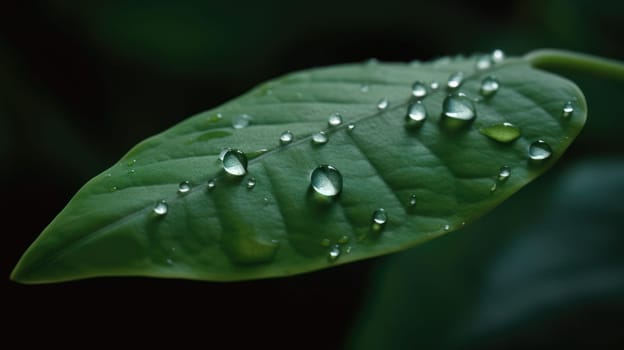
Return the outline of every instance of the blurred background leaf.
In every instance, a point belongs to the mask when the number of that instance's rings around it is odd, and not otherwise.
[[[624,84],[561,71],[579,85],[586,94],[590,114],[584,131],[555,168],[476,225],[396,256],[292,278],[243,283],[223,284],[141,279],[100,279],[54,286],[25,287],[7,282],[9,273],[20,255],[84,182],[116,161],[137,142],[189,116],[237,96],[265,80],[297,69],[376,58],[395,61],[427,60],[446,54],[485,52],[501,47],[508,55],[523,54],[535,48],[548,47],[576,50],[623,60],[624,56],[623,28],[624,4],[621,0],[485,1],[368,1],[262,2],[168,1],[47,1],[4,2],[0,16],[0,157],[3,200],[0,207],[4,219],[2,269],[7,279],[3,285],[3,307],[12,337],[19,328],[35,334],[71,329],[75,337],[49,336],[49,342],[70,345],[77,334],[117,345],[121,337],[150,340],[142,334],[157,334],[159,346],[168,341],[180,346],[183,340],[224,340],[234,348],[245,342],[275,347],[334,348],[383,345],[424,344],[423,348],[455,347],[462,342],[470,348],[510,347],[535,343],[540,336],[559,344],[569,336],[568,326],[594,341],[622,348],[623,300],[598,293],[572,297],[554,293],[561,305],[505,300],[506,288],[555,291],[577,285],[573,271],[609,281],[616,294],[619,277],[600,273],[621,266],[621,260],[603,257],[603,247],[624,248],[621,240],[588,242],[576,237],[573,224],[590,224],[574,213],[573,222],[546,215],[563,196],[566,172],[594,174],[596,183],[619,183],[611,176],[599,175],[623,160],[624,117],[618,105],[624,96]],[[618,212],[610,211],[593,196],[589,183],[579,182],[569,201],[603,213],[597,235],[619,232]],[[543,260],[551,255],[535,251],[547,246],[563,247],[556,264]],[[204,315],[203,323],[189,322],[188,314]],[[380,316],[386,318],[382,329],[371,329]],[[388,305],[389,311],[381,316],[375,305]],[[493,306],[507,317],[494,319]],[[404,300],[404,306],[392,305],[388,299]],[[24,345],[38,337],[18,338]],[[58,314],[71,320],[59,325]],[[581,245],[583,253],[573,253],[576,244]],[[580,283],[592,287],[596,279]],[[111,325],[104,321],[108,317],[118,321]],[[427,304],[414,302],[428,296]],[[151,299],[166,300],[155,306]],[[590,160],[603,157],[598,164]]]

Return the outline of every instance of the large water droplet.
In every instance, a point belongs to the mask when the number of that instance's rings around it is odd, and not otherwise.
[[[246,127],[251,123],[252,117],[249,115],[245,114],[241,114],[233,118],[232,123],[233,128],[236,129],[241,129]]]
[[[235,176],[244,176],[247,172],[247,163],[248,163],[246,155],[241,150],[232,149],[227,151],[224,155],[222,163],[223,163],[223,169],[229,174]]]
[[[529,147],[528,154],[531,160],[544,160],[549,158],[552,154],[552,150],[550,146],[544,140],[539,140],[532,143]]]
[[[371,226],[372,231],[376,232],[380,232],[385,226],[388,220],[388,217],[386,212],[384,208],[378,208],[373,212]]]
[[[331,261],[335,261],[340,257],[341,251],[340,247],[339,245],[335,245],[331,247],[328,254],[328,259]]]
[[[418,99],[420,99],[426,96],[427,94],[427,88],[425,84],[421,81],[417,81],[413,83],[412,88],[412,95]]]
[[[180,183],[178,187],[178,193],[183,194],[187,193],[191,190],[191,186],[189,182],[190,181],[184,181]]]
[[[494,95],[499,89],[500,85],[498,81],[495,77],[489,76],[485,78],[484,78],[481,84],[480,90],[480,94],[485,97],[488,97]]]
[[[453,90],[458,88],[463,82],[464,77],[464,73],[462,72],[455,72],[449,76],[449,78],[447,82],[447,86],[448,88]]]
[[[408,128],[415,128],[421,126],[424,121],[427,117],[427,113],[426,109],[424,105],[421,101],[416,101],[408,107],[408,112],[406,116],[406,122],[405,126]]]
[[[168,205],[165,200],[160,200],[162,201],[157,202],[153,208],[152,212],[153,210],[154,215],[161,216],[167,214],[168,210]]]
[[[335,127],[341,125],[343,121],[342,115],[338,113],[334,113],[330,115],[328,119],[328,125],[331,127]]]
[[[332,197],[337,195],[341,192],[343,181],[341,173],[337,169],[330,165],[320,165],[311,173],[310,182],[313,190],[321,195],[328,197]]]
[[[388,99],[384,97],[377,103],[377,107],[379,110],[383,110],[387,109],[389,105],[389,101]]]
[[[570,101],[568,101],[564,103],[562,111],[562,117],[566,119],[570,118],[572,115],[574,111],[574,107],[572,102]]]
[[[476,118],[476,113],[474,103],[467,96],[461,94],[457,95],[448,95],[443,102],[442,113],[445,125],[451,128],[456,128],[465,126]]]
[[[288,144],[293,141],[294,137],[293,133],[290,131],[284,131],[280,136],[280,138],[279,139],[281,144]]]
[[[492,61],[497,64],[503,62],[505,58],[505,55],[503,51],[499,49],[497,49],[492,52],[491,57]]]
[[[497,179],[499,182],[503,182],[507,180],[510,176],[511,174],[511,170],[508,166],[504,166],[502,167],[501,167],[498,174]]]
[[[480,133],[494,140],[502,143],[506,143],[511,142],[517,139],[520,135],[520,129],[516,126],[507,122],[497,124],[486,127],[479,129]]]
[[[256,179],[254,177],[250,177],[252,178],[248,179],[247,184],[247,189],[251,189],[250,190],[254,188],[256,184]]]
[[[322,131],[315,133],[312,137],[312,142],[315,144],[320,145],[324,144],[328,142],[328,138],[326,133]]]
[[[476,62],[476,69],[479,70],[485,70],[491,67],[491,63],[492,63],[491,59],[489,55],[483,55],[479,57]]]

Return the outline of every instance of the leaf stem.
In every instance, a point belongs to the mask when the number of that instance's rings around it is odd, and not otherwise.
[[[542,49],[530,52],[523,57],[535,67],[540,68],[562,68],[591,74],[614,80],[624,80],[624,62],[617,60],[609,59],[592,55],[584,54],[570,51],[554,49]]]

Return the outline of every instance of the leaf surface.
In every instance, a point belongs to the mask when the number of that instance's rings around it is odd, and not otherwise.
[[[137,275],[223,281],[283,276],[316,270],[405,249],[457,229],[481,216],[550,167],[563,153],[585,123],[586,105],[582,94],[575,84],[552,74],[532,68],[526,60],[512,57],[485,70],[476,69],[477,58],[444,58],[428,63],[380,63],[373,61],[296,72],[261,85],[246,94],[212,110],[200,114],[138,144],[116,164],[87,183],[25,253],[11,276],[24,283],[43,283],[98,276]],[[310,186],[310,172],[324,163],[339,170],[343,184],[340,195],[328,199],[318,195]],[[241,149],[249,158],[247,174],[240,178],[225,173],[218,154],[225,148]],[[448,94],[474,104],[476,117],[469,123],[443,116]],[[428,94],[420,100],[428,117],[418,125],[406,124],[406,116],[413,101],[412,84],[417,80],[425,83]],[[551,148],[551,156],[543,160],[530,160],[529,145],[541,139]],[[499,89],[485,97],[480,93],[483,80],[492,75],[500,83]],[[446,81],[456,72],[464,72],[464,79],[458,89],[447,88]],[[388,218],[386,225],[373,225],[373,211],[383,207]],[[329,136],[327,144],[314,144],[311,136],[322,130]],[[518,138],[509,137],[507,128],[492,127],[510,122],[520,133]],[[328,126],[328,117],[338,112],[345,122],[338,126]],[[165,200],[168,213],[160,216],[154,214],[155,203]],[[291,143],[281,144],[278,137],[288,129],[295,137]],[[570,100],[575,111],[568,117],[562,117],[562,107]],[[501,130],[507,133],[498,139],[479,130]],[[188,193],[178,193],[178,185],[187,180],[192,187]],[[508,167],[511,176],[499,180],[501,167]],[[388,108],[379,109],[379,101],[387,98]],[[250,125],[234,129],[243,119]],[[247,184],[252,177],[256,182],[252,189]],[[437,90],[431,87],[432,82],[439,82]]]

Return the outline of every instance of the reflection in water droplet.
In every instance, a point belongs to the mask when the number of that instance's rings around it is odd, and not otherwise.
[[[290,131],[284,131],[280,136],[280,138],[279,139],[281,144],[288,144],[293,141],[294,137],[293,133]]]
[[[566,119],[567,119],[571,117],[574,111],[574,109],[573,105],[571,101],[567,101],[564,105],[562,111],[562,117]]]
[[[232,123],[233,128],[236,129],[241,129],[247,127],[251,122],[252,117],[249,115],[245,114],[241,114],[233,118]]]
[[[492,63],[489,55],[483,55],[479,57],[476,62],[476,69],[479,70],[484,70],[490,68]]]
[[[208,190],[211,190],[215,188],[216,186],[216,180],[214,179],[212,179],[208,181],[207,186]]]
[[[328,142],[328,138],[325,132],[321,131],[316,133],[312,136],[312,142],[315,144],[320,145],[324,144]]]
[[[229,151],[233,149],[231,148],[224,148],[220,151],[219,156],[219,160],[223,161],[225,154]]]
[[[344,244],[348,243],[350,239],[349,236],[345,235],[343,235],[338,239],[338,243],[340,244]]]
[[[330,239],[327,238],[323,238],[321,241],[321,246],[327,247],[330,246],[331,242]]]
[[[356,124],[350,124],[347,126],[347,130],[351,132],[352,131],[354,130],[356,126],[354,125]]]
[[[373,212],[372,219],[372,224],[371,228],[373,232],[380,232],[385,226],[388,220],[388,217],[384,208],[378,208]]]
[[[448,95],[443,102],[442,112],[444,124],[449,127],[456,128],[465,126],[476,118],[476,111],[473,102],[465,95],[460,94],[458,95]]]
[[[504,166],[502,167],[501,167],[498,174],[497,179],[499,182],[503,182],[507,180],[510,176],[511,174],[511,170],[508,166]]]
[[[433,90],[437,90],[439,87],[439,82],[436,81],[432,81],[430,84],[430,88]]]
[[[500,86],[500,85],[498,81],[495,77],[489,76],[482,80],[480,90],[480,94],[485,97],[488,97],[494,95],[498,90]]]
[[[342,176],[338,170],[332,166],[328,165],[320,165],[311,173],[310,180],[311,185],[314,191],[324,196],[331,197],[338,195],[341,191],[343,181]]]
[[[341,251],[340,246],[336,245],[335,245],[331,247],[328,254],[328,259],[331,261],[336,261],[339,257],[341,253]]]
[[[417,203],[417,196],[415,194],[411,194],[409,199],[408,204],[410,207],[414,207]]]
[[[552,154],[552,150],[550,146],[543,140],[539,140],[532,143],[529,147],[528,153],[531,160],[544,160],[549,158]]]
[[[338,113],[334,113],[330,115],[328,119],[328,125],[331,127],[335,127],[341,125],[343,121],[342,115]]]
[[[417,98],[420,99],[426,96],[427,94],[427,88],[425,84],[421,81],[417,81],[413,83],[412,88],[412,95]]]
[[[424,105],[421,101],[414,101],[408,108],[408,112],[405,119],[406,121],[405,127],[410,128],[416,128],[422,125],[422,124],[427,117],[427,113],[426,109]]]
[[[449,76],[449,78],[447,82],[447,86],[448,88],[453,90],[458,88],[463,82],[464,77],[464,73],[462,72],[455,72]]]
[[[223,168],[228,174],[236,176],[242,176],[247,174],[247,156],[241,151],[236,149],[232,149],[227,151],[223,157]]]
[[[497,124],[485,127],[480,129],[480,133],[496,141],[503,143],[508,143],[513,141],[517,139],[520,135],[520,129],[516,126],[507,122]]]
[[[493,51],[491,55],[492,61],[495,63],[500,63],[505,60],[505,55],[503,51],[499,49],[497,49]]]
[[[190,192],[191,186],[189,182],[190,181],[184,181],[180,183],[178,187],[178,193],[182,194]]]
[[[380,110],[385,110],[389,105],[389,101],[388,99],[384,97],[377,103],[377,108]]]
[[[361,84],[360,89],[361,92],[368,92],[369,90],[369,86],[366,84]]]
[[[162,201],[157,202],[153,208],[153,213],[158,216],[162,216],[168,213],[168,206],[165,200],[160,200]]]
[[[248,179],[247,184],[247,189],[251,189],[250,190],[254,188],[256,184],[256,179],[254,177],[250,177],[252,178]]]

